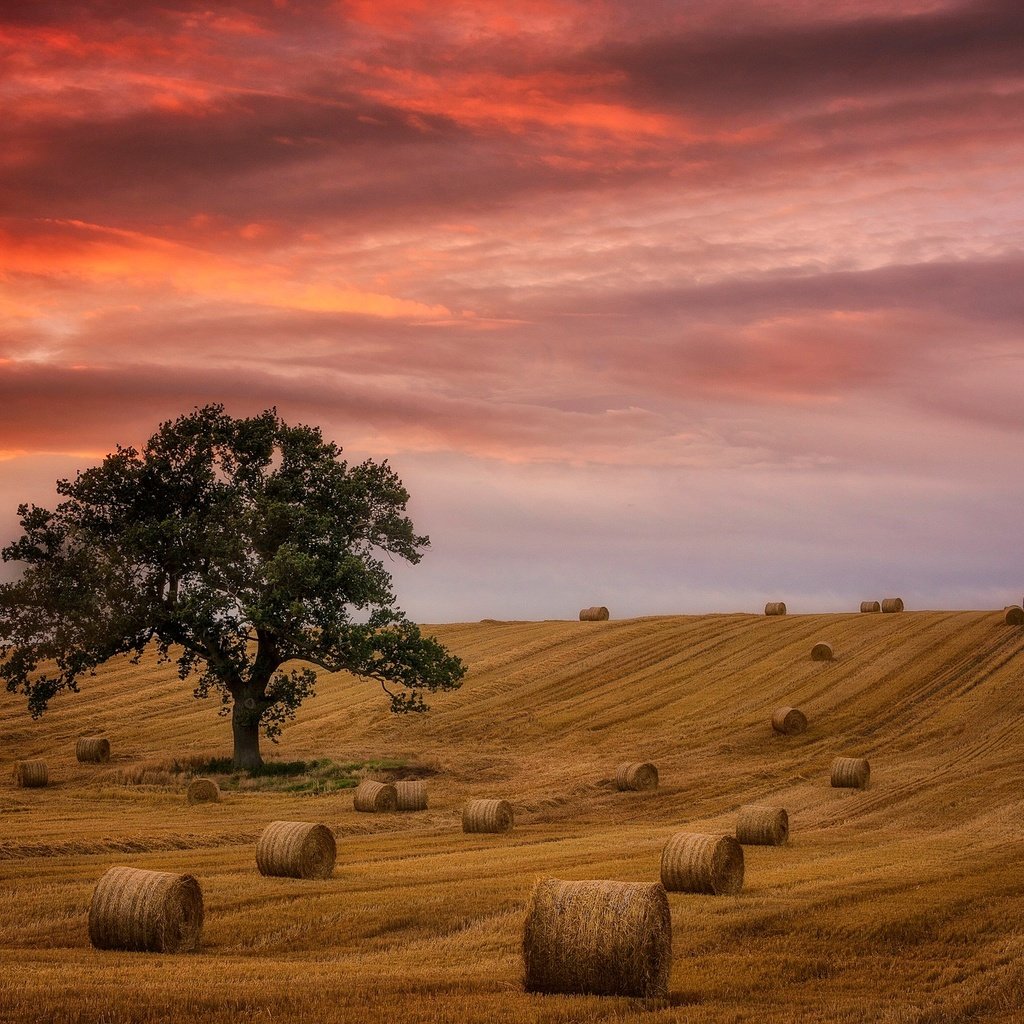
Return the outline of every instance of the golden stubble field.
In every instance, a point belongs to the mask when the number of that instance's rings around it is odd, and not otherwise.
[[[997,612],[908,612],[897,615],[834,615],[658,617],[608,622],[482,623],[431,627],[471,668],[462,691],[437,698],[427,717],[391,717],[374,685],[327,677],[275,753],[284,758],[407,758],[432,770],[429,812],[412,815],[354,813],[351,792],[323,795],[229,792],[220,804],[187,806],[180,788],[113,785],[111,770],[183,755],[229,753],[229,726],[166,666],[114,664],[34,723],[17,697],[0,695],[0,901],[0,1020],[24,1022],[293,1021],[412,1022],[810,1022],[917,1024],[1024,1020],[1024,686],[1024,629],[1007,628]],[[525,995],[521,989],[520,937],[525,901],[539,876],[657,881],[661,846],[678,829],[731,832],[739,804],[771,800],[789,808],[793,841],[783,849],[747,847],[745,890],[735,898],[672,894],[674,961],[669,1005],[627,999]],[[200,952],[184,956],[102,952],[89,947],[85,920],[94,881],[114,863],[194,873],[203,885],[207,918]],[[260,877],[253,842],[267,821],[291,818],[325,822],[339,839],[334,879],[314,882]],[[475,796],[507,797],[516,805],[517,827],[507,836],[463,835],[458,818],[463,802]],[[663,781],[654,793],[616,793],[609,784],[620,761],[656,761]],[[866,792],[832,790],[827,775],[834,755],[870,757],[873,781]],[[53,785],[45,790],[16,790],[8,775],[15,759],[46,757]],[[93,730],[110,735],[115,751],[111,766],[78,765],[73,738]],[[782,703],[806,710],[811,727],[797,738],[773,736],[768,717]],[[814,664],[808,652],[817,639],[834,645],[837,661]]]

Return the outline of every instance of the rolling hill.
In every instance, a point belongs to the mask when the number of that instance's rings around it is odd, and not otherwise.
[[[285,760],[327,758],[340,763],[379,762],[429,779],[430,810],[416,815],[357,815],[349,791],[238,790],[217,804],[188,807],[172,762],[228,753],[229,725],[166,665],[113,663],[34,723],[18,697],[0,696],[0,900],[0,1020],[74,1022],[236,1021],[543,1022],[807,1022],[915,1024],[1024,1020],[1024,785],[1024,629],[1006,627],[997,613],[935,611],[892,615],[670,616],[606,622],[488,622],[429,627],[471,666],[462,690],[435,698],[428,716],[392,717],[374,684],[326,676],[273,753]],[[622,999],[524,995],[519,948],[524,903],[537,877],[657,880],[661,847],[676,830],[732,832],[739,805],[767,800],[789,809],[793,839],[784,849],[746,847],[746,884],[735,898],[672,894],[674,962],[669,1006]],[[112,863],[193,872],[203,884],[207,915],[201,952],[184,956],[99,952],[89,947],[85,924],[92,885]],[[314,882],[264,878],[254,871],[253,844],[264,824],[277,818],[321,821],[334,828],[340,850],[334,879]],[[506,797],[516,806],[516,829],[505,836],[463,835],[458,821],[462,803],[474,796]],[[617,793],[610,783],[619,762],[655,761],[662,783],[653,793]],[[831,789],[828,766],[840,754],[871,759],[871,787],[863,792]],[[45,757],[54,783],[45,790],[16,790],[6,768],[18,758]],[[110,766],[78,765],[74,738],[90,731],[109,735],[115,751]],[[789,703],[805,710],[811,725],[801,736],[777,737],[768,726],[772,709]],[[818,639],[833,644],[836,661],[815,664],[808,653]],[[150,769],[149,783],[124,784],[132,769]]]

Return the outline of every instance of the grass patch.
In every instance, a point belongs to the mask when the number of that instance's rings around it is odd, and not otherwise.
[[[257,768],[244,770],[233,768],[231,757],[218,757],[194,764],[187,770],[190,775],[203,776],[215,776],[221,789],[241,791],[252,790],[321,794],[355,788],[365,773],[401,774],[406,765],[406,760],[389,758],[339,763],[327,758],[304,761],[269,761]]]

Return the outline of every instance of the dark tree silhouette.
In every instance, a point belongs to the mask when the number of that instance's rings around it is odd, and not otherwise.
[[[141,451],[119,447],[100,464],[56,485],[62,500],[53,511],[31,505],[18,507],[24,535],[3,549],[3,561],[24,563],[20,579],[0,586],[0,673],[9,691],[23,693],[34,718],[62,691],[78,691],[79,681],[113,656],[130,654],[136,661],[152,643],[162,660],[176,660],[180,679],[193,681],[195,697],[220,696],[222,714],[231,714],[236,767],[260,766],[260,731],[275,740],[303,700],[313,695],[318,669],[344,670],[379,681],[396,713],[425,710],[423,692],[458,688],[466,667],[396,608],[391,577],[381,559],[385,554],[417,563],[428,543],[405,514],[409,495],[387,462],[350,465],[316,427],[286,425],[273,409],[248,419],[233,419],[217,404],[162,424]]]

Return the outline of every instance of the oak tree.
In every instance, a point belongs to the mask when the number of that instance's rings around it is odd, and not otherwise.
[[[129,655],[137,661],[152,644],[161,660],[176,660],[179,678],[192,682],[195,697],[219,697],[222,714],[231,715],[236,767],[260,766],[260,734],[276,740],[283,724],[314,691],[319,670],[348,672],[380,682],[395,713],[424,711],[424,693],[459,687],[465,665],[398,610],[385,556],[417,563],[430,540],[416,533],[406,511],[409,495],[387,461],[349,465],[316,427],[286,425],[273,408],[249,419],[231,418],[221,405],[210,405],[162,425],[141,450],[120,446],[100,464],[56,485],[62,499],[53,510],[28,504],[18,507],[23,535],[2,550],[3,561],[22,563],[21,577],[0,586],[0,675],[9,691],[23,693],[34,718],[62,691],[78,691],[80,681],[114,656]],[[126,714],[138,695],[125,693]]]

